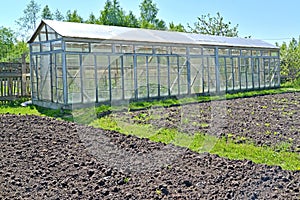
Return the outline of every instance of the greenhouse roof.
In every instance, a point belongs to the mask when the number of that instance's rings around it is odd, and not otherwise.
[[[228,37],[188,33],[165,31],[145,29],[114,26],[99,25],[91,24],[78,23],[57,21],[51,20],[42,20],[39,26],[29,41],[29,43],[33,42],[41,27],[46,24],[50,27],[56,32],[63,37],[76,38],[86,39],[107,40],[129,41],[140,42],[162,43],[169,44],[189,44],[193,45],[197,44],[202,45],[223,46],[236,47],[248,47],[261,48],[278,49],[276,46],[261,40],[255,39],[244,38],[234,37]]]

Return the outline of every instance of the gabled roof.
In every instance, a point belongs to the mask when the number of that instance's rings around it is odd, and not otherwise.
[[[170,44],[191,44],[224,46],[243,47],[254,47],[259,48],[278,49],[276,46],[261,40],[235,37],[228,37],[188,33],[165,31],[145,29],[111,26],[90,24],[67,22],[56,21],[52,20],[42,20],[39,26],[34,33],[30,39],[28,43],[32,43],[42,26],[45,24],[52,28],[56,32],[63,37],[74,38],[108,40],[130,41],[141,42],[161,43]]]

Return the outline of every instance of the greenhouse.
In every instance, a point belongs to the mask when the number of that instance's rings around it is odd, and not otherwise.
[[[142,100],[171,97],[180,97],[195,95],[213,94],[278,87],[280,86],[280,71],[279,48],[273,45],[260,40],[232,37],[225,37],[176,32],[110,26],[43,20],[29,41],[30,47],[31,78],[32,90],[32,100],[34,104],[52,108],[69,108],[76,106],[136,100]]]

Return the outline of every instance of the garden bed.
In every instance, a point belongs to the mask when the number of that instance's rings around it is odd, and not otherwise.
[[[251,161],[243,160],[231,160],[206,153],[200,154],[181,147],[152,142],[147,139],[140,139],[134,136],[127,136],[111,131],[107,131],[77,124],[48,118],[28,115],[12,115],[6,114],[0,116],[0,199],[74,199],[78,198],[85,199],[207,199],[215,198],[222,199],[299,199],[300,171],[291,171],[283,170],[279,167],[256,164]],[[259,105],[264,106],[263,101],[259,101]],[[273,126],[272,120],[269,127]],[[239,101],[247,101],[241,98]],[[182,125],[183,130],[187,129]],[[254,100],[252,105],[256,105]],[[232,126],[227,123],[227,127]]]
[[[244,143],[249,142],[259,146],[271,146],[279,150],[283,149],[293,152],[300,152],[300,93],[284,93],[280,94],[226,100],[214,101],[202,103],[197,103],[172,107],[155,107],[145,110],[130,112],[113,113],[110,117],[134,124],[150,124],[155,127],[159,128],[163,127],[176,129],[181,132],[189,134],[201,133],[220,137],[224,136],[234,140],[238,143]]]

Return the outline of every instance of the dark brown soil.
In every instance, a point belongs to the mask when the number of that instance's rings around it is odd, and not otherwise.
[[[140,111],[123,113],[114,113],[118,118],[134,123],[152,124],[157,127],[175,128],[182,132],[192,134],[198,132],[218,136],[224,136],[232,138],[237,142],[253,142],[257,145],[265,145],[280,148],[284,146],[288,147],[288,150],[295,152],[300,152],[300,93],[287,93],[283,94],[270,95],[247,98],[242,98],[230,100],[216,101],[211,102],[177,106],[168,108],[162,107],[158,107]]]
[[[30,116],[19,116],[6,114],[0,116],[0,199],[300,199],[300,171],[289,171],[283,170],[279,167],[256,164],[248,160],[240,161],[230,160],[209,154],[199,154],[183,148],[152,142],[146,139],[141,139],[131,136],[126,136],[113,132],[56,120],[44,117]]]

